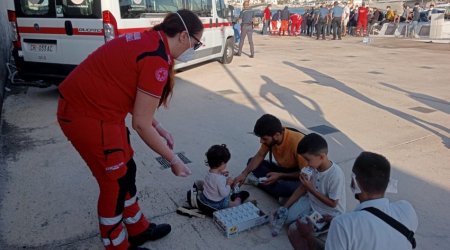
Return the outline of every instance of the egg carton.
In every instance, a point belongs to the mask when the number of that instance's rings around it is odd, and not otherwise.
[[[224,234],[228,238],[238,235],[238,233],[252,228],[258,226],[265,224],[269,222],[269,216],[262,211],[251,202],[247,202],[237,206],[217,211],[213,213],[213,221]]]

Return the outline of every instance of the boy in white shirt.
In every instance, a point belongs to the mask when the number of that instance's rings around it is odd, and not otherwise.
[[[210,147],[206,154],[207,159],[206,164],[210,168],[204,179],[203,190],[202,194],[200,196],[200,200],[210,206],[218,210],[238,205],[240,204],[249,197],[249,193],[245,191],[242,191],[236,194],[231,195],[231,186],[233,182],[233,178],[229,177],[226,167],[231,155],[225,144],[220,145],[214,145]]]
[[[277,214],[284,211],[285,215],[280,217],[280,221],[284,218],[284,224],[291,224],[289,235],[293,234],[295,241],[300,241],[304,247],[303,249],[307,249],[314,231],[318,232],[325,229],[327,225],[322,228],[314,226],[309,216],[316,212],[323,217],[321,224],[328,224],[332,218],[345,212],[345,207],[346,203],[345,196],[345,183],[344,174],[339,166],[328,159],[328,146],[326,140],[321,136],[315,133],[312,133],[305,136],[298,144],[297,151],[308,163],[309,175],[302,171],[299,178],[302,183],[284,205],[278,209]],[[276,224],[272,231],[273,236],[278,234]],[[297,225],[302,226],[297,229]],[[296,224],[291,222],[297,221]],[[276,220],[273,222],[280,222]]]

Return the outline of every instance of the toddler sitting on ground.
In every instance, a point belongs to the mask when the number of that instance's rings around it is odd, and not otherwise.
[[[200,200],[210,206],[218,210],[234,206],[239,205],[249,197],[249,193],[245,191],[236,192],[232,194],[231,186],[233,182],[232,178],[228,176],[228,171],[226,170],[227,164],[231,156],[229,151],[225,144],[220,145],[212,145],[206,153],[206,159],[207,157],[206,165],[210,168],[204,179],[203,190],[202,194],[200,196]]]

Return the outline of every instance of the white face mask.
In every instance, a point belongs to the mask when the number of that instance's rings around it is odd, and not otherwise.
[[[192,47],[184,51],[181,55],[177,57],[177,60],[181,62],[186,62],[192,60],[194,57],[195,51]]]
[[[357,183],[355,174],[353,172],[351,176],[352,177],[351,184],[351,189],[352,193],[356,195],[361,193],[361,189],[359,187]]]
[[[186,25],[183,19],[179,13],[178,12],[174,12],[178,15],[182,22],[185,28],[185,30],[188,36],[190,48],[186,50],[179,56],[176,59],[181,62],[186,62],[192,60],[194,57],[195,52],[191,42],[190,35],[190,34]]]

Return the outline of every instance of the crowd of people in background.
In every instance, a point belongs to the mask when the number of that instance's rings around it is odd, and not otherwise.
[[[355,36],[366,36],[373,33],[374,28],[379,28],[386,23],[408,23],[408,35],[412,37],[417,35],[415,31],[419,22],[428,22],[431,18],[431,14],[435,13],[434,8],[434,4],[430,3],[427,9],[418,2],[411,7],[404,3],[401,12],[388,6],[384,10],[376,7],[370,7],[364,2],[360,5],[337,1],[332,4],[322,3],[317,7],[306,8],[303,14],[293,13],[289,10],[288,5],[281,10],[271,10],[271,4],[267,5],[263,12],[262,19],[262,35],[293,36],[315,36],[316,39],[325,38],[332,35],[333,39],[340,39],[344,36],[348,35]]]

